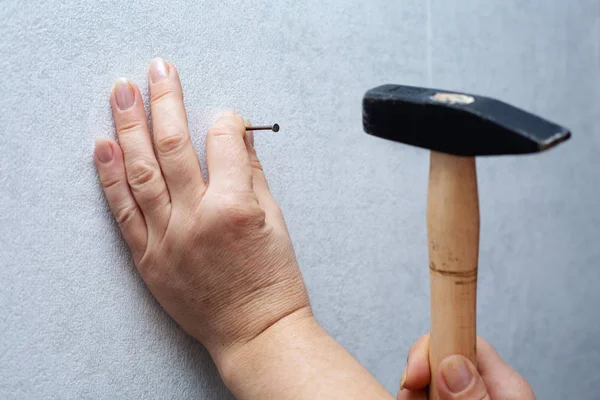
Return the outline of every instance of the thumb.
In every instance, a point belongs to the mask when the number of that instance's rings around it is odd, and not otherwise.
[[[473,363],[463,356],[455,355],[444,358],[440,365],[437,389],[439,395],[442,400],[490,400],[491,398],[486,387],[484,380],[482,379]]]

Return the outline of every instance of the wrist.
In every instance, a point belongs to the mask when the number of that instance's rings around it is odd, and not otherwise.
[[[315,319],[310,306],[306,306],[294,311],[275,322],[251,340],[218,349],[208,349],[226,385],[233,391],[240,383],[252,378],[261,368],[263,362],[273,361],[273,355],[283,353],[287,347],[292,346],[296,343],[309,343],[323,336],[328,336]]]
[[[214,304],[219,304],[212,316],[201,321],[196,334],[192,333],[208,350],[217,365],[226,363],[227,359],[244,348],[259,337],[264,337],[263,333],[272,332],[306,317],[312,317],[309,299],[301,275],[288,278],[276,277],[275,281],[250,292],[232,294],[227,292],[223,296],[214,298]]]
[[[335,398],[354,399],[390,399],[389,393],[346,350],[322,329],[315,319],[310,309],[306,307],[286,316],[244,345],[233,347],[214,358],[224,382],[238,400],[258,400],[268,398],[274,398],[282,400],[295,399]]]

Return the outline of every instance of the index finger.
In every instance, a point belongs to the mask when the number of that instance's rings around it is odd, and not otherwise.
[[[222,193],[231,192],[252,192],[252,169],[244,140],[245,130],[245,124],[243,118],[233,112],[227,112],[208,131],[206,141],[207,164],[209,179],[209,189]]]

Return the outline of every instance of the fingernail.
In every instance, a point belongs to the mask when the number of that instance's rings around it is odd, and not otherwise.
[[[150,73],[151,81],[154,83],[158,82],[162,80],[168,76],[168,68],[165,62],[162,58],[154,58],[150,64]]]
[[[452,356],[444,365],[442,371],[442,375],[449,390],[453,393],[459,393],[466,389],[471,383],[473,379],[473,375],[470,369],[462,357],[458,356]]]
[[[226,110],[222,112],[222,116],[235,116],[236,114],[234,110]]]
[[[95,154],[99,161],[103,163],[107,163],[113,160],[114,155],[112,147],[108,141],[100,139],[99,138],[96,142],[95,150]]]
[[[254,132],[252,131],[246,131],[245,133],[247,140],[248,144],[252,147],[254,147]],[[250,121],[249,120],[245,120],[245,126],[247,127],[252,125]]]
[[[407,370],[408,368],[406,367],[401,377],[400,384],[400,391],[404,389],[404,385],[406,381],[407,375]]]
[[[124,78],[120,78],[115,82],[114,89],[115,96],[117,107],[121,110],[125,110],[133,106],[135,100],[133,91],[128,81]]]

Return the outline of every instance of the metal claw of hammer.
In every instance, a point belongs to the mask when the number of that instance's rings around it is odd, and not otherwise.
[[[495,99],[476,95],[425,88],[394,85],[384,85],[368,91],[363,98],[363,124],[365,132],[374,136],[431,150],[427,208],[427,221],[430,285],[430,364],[431,370],[430,399],[437,399],[438,366],[445,357],[455,354],[464,355],[476,365],[476,301],[479,243],[479,208],[475,156],[536,153],[546,150],[570,138],[569,130],[532,114]]]

